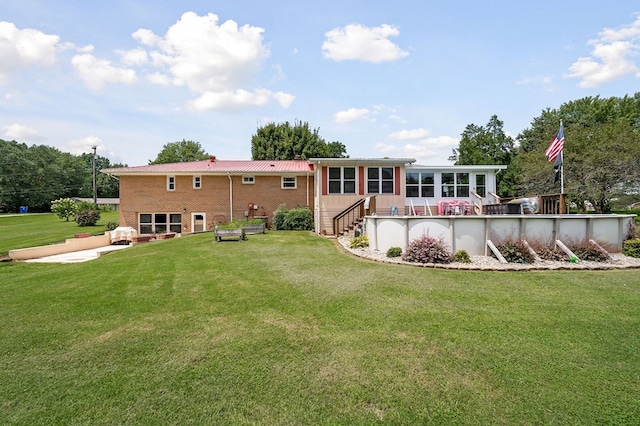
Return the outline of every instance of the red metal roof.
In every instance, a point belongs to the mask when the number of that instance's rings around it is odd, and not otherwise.
[[[182,173],[220,173],[224,174],[231,173],[300,173],[313,172],[314,168],[313,163],[300,160],[284,160],[280,161],[258,160],[205,160],[201,161],[163,164],[117,168],[102,169],[103,173],[115,175],[130,174],[153,174]]]

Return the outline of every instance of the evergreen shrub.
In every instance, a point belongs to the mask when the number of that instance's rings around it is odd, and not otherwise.
[[[633,238],[635,239],[630,239],[623,242],[623,254],[627,256],[636,258],[640,258],[640,238]]]
[[[386,255],[387,257],[392,258],[398,257],[401,256],[402,253],[402,249],[399,247],[391,247],[387,250]]]
[[[95,226],[100,219],[100,212],[97,210],[86,210],[82,211],[76,215],[75,220],[78,225],[82,227],[87,226]]]

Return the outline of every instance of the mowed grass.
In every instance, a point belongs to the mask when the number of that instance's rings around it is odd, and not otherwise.
[[[11,250],[63,242],[68,238],[73,238],[76,233],[90,233],[95,236],[105,232],[107,222],[112,221],[118,222],[118,211],[111,212],[101,212],[101,218],[95,226],[80,227],[73,219],[69,221],[61,220],[54,213],[10,215],[0,215],[0,257],[6,255]]]
[[[0,424],[256,424],[260,425],[357,424],[639,424],[640,412],[640,282],[638,270],[512,272],[450,271],[367,262],[344,253],[333,241],[303,232],[273,232],[249,237],[249,241],[214,243],[212,234],[202,234],[134,246],[86,263],[62,265],[0,262]]]

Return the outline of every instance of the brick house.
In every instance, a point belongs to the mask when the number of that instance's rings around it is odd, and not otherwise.
[[[446,202],[457,201],[472,205],[475,197],[480,204],[489,202],[489,194],[495,190],[496,174],[507,166],[454,166],[434,167],[413,165],[415,158],[313,158],[309,160],[271,161],[222,161],[212,156],[209,160],[190,162],[106,169],[102,172],[120,179],[120,225],[133,227],[141,234],[172,232],[187,233],[212,230],[215,226],[233,220],[260,217],[271,223],[275,211],[283,204],[288,208],[304,206],[314,211],[315,231],[320,234],[339,235],[367,215],[421,215],[444,214],[438,209]]]
[[[189,162],[106,169],[101,171],[120,180],[120,226],[130,226],[142,234],[163,233],[167,232],[188,233],[212,230],[216,225],[239,219],[262,217],[270,222],[279,205],[284,204],[289,208],[304,206],[311,208],[314,197],[314,164],[304,161],[222,161],[212,156],[209,160]]]

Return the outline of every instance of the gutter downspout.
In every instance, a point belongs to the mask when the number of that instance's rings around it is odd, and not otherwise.
[[[233,190],[232,179],[229,172],[228,173],[229,184],[230,210],[230,222],[233,221]]]
[[[310,206],[309,199],[309,174],[310,173],[306,172],[306,202],[307,206]]]

